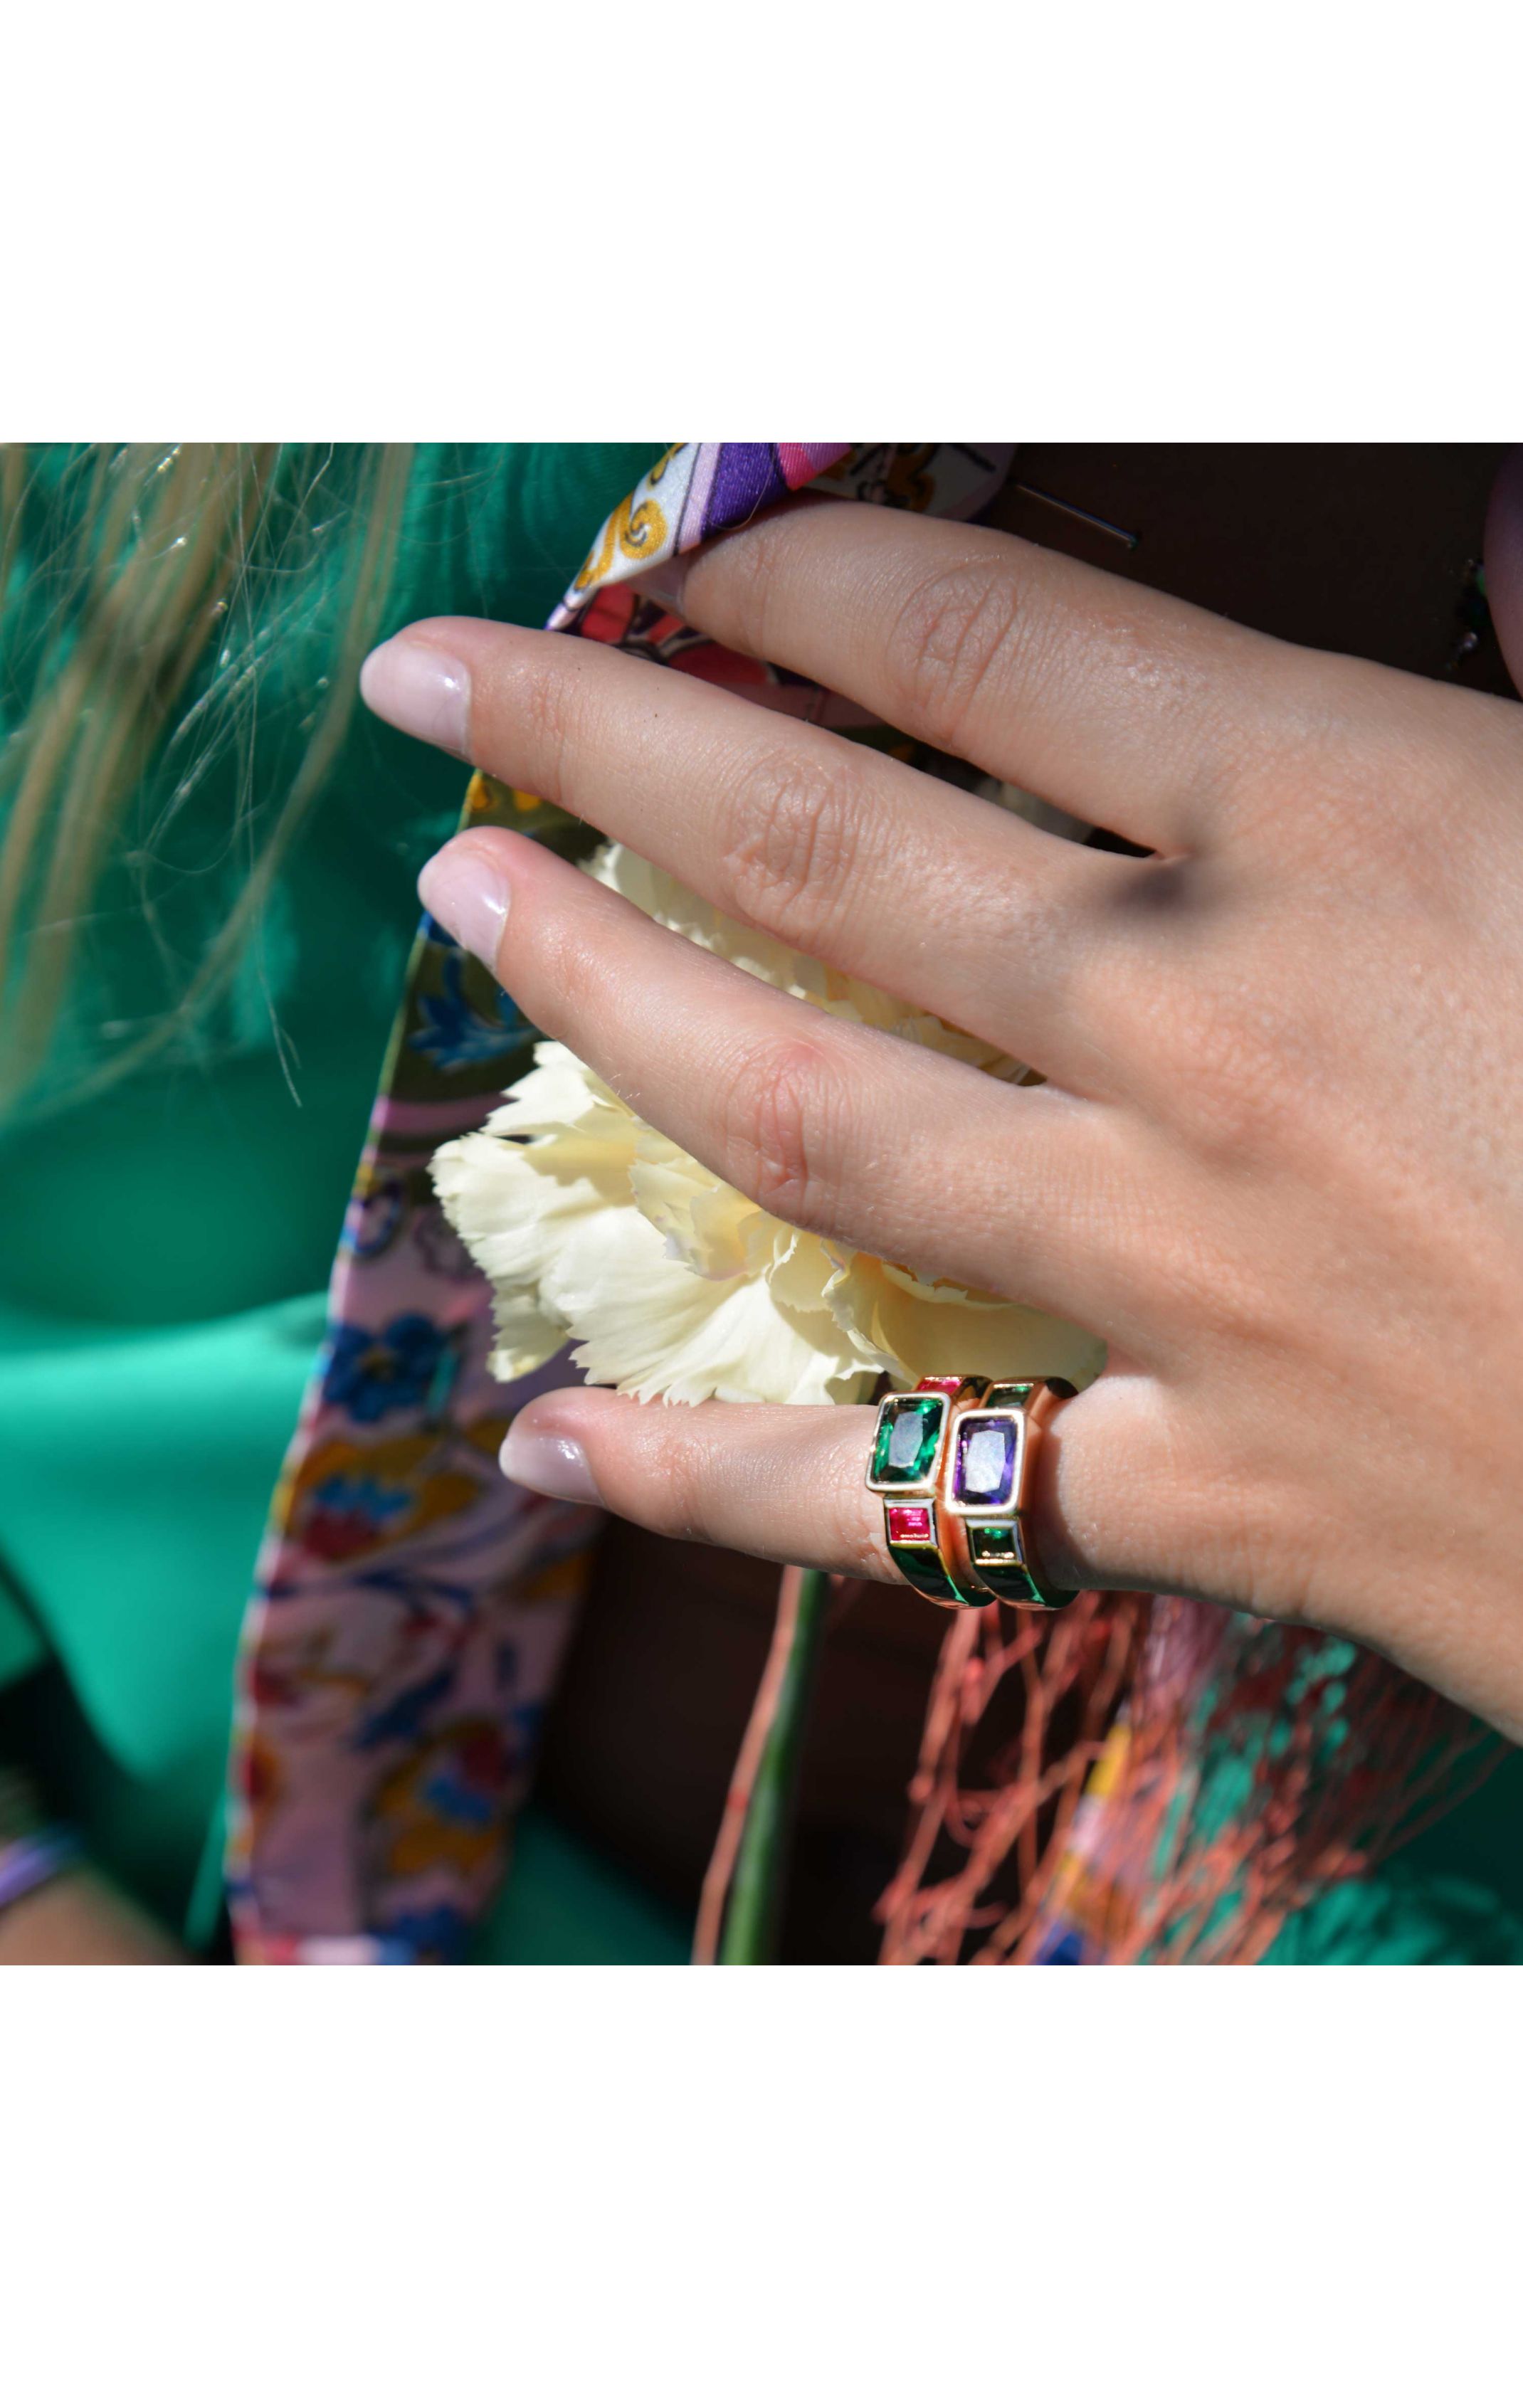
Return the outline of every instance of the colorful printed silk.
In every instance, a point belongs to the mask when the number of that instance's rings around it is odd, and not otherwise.
[[[564,1360],[505,1390],[487,1374],[491,1295],[436,1205],[427,1167],[438,1145],[481,1124],[505,1089],[528,1069],[535,1035],[479,965],[425,916],[417,939],[330,1285],[327,1331],[271,1508],[237,1671],[226,1873],[236,1947],[243,1961],[408,1962],[458,1958],[503,1876],[510,1819],[530,1777],[536,1735],[580,1598],[598,1515],[509,1487],[496,1455],[511,1414],[534,1393],[574,1378]],[[628,588],[628,579],[803,487],[941,515],[969,516],[998,491],[1014,447],[685,444],[667,452],[606,523],[549,624],[725,682],[770,707],[849,725],[863,716],[804,681],[726,652]],[[476,776],[463,823],[516,824],[573,857],[596,838],[558,810]]]

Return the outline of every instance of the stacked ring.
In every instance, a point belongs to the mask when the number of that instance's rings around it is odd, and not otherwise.
[[[867,1473],[868,1488],[884,1498],[885,1546],[900,1575],[924,1597],[947,1607],[984,1606],[993,1599],[1052,1610],[1069,1603],[1077,1592],[1053,1588],[1042,1578],[1031,1544],[1027,1510],[1037,1447],[1056,1403],[1074,1393],[1069,1383],[1051,1379],[998,1382],[966,1376],[925,1379],[914,1391],[891,1394],[882,1400]]]

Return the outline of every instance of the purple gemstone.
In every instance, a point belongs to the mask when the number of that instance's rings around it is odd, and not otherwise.
[[[959,1504],[975,1508],[1001,1505],[1009,1501],[1013,1477],[1015,1458],[1015,1430],[1013,1419],[1003,1415],[972,1415],[960,1424],[953,1494]]]

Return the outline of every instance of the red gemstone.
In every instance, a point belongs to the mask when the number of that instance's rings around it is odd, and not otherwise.
[[[924,1378],[918,1384],[917,1393],[933,1392],[955,1398],[965,1383],[962,1375],[940,1376]]]
[[[891,1504],[887,1508],[887,1533],[890,1543],[929,1543],[932,1537],[930,1508],[927,1505]]]

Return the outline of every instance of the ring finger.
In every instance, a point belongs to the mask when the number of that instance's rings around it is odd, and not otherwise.
[[[875,1417],[872,1408],[642,1404],[596,1389],[572,1389],[539,1398],[519,1412],[503,1447],[506,1476],[539,1492],[597,1503],[653,1530],[771,1559],[891,1582],[899,1578],[884,1548],[882,1500],[867,1489],[864,1478]],[[1146,1378],[1106,1374],[1095,1386],[1061,1406],[1038,1454],[1030,1510],[1041,1566],[1055,1586],[1168,1589],[1180,1585],[1183,1569],[1171,1540],[1167,1505],[1171,1462],[1160,1391]]]

